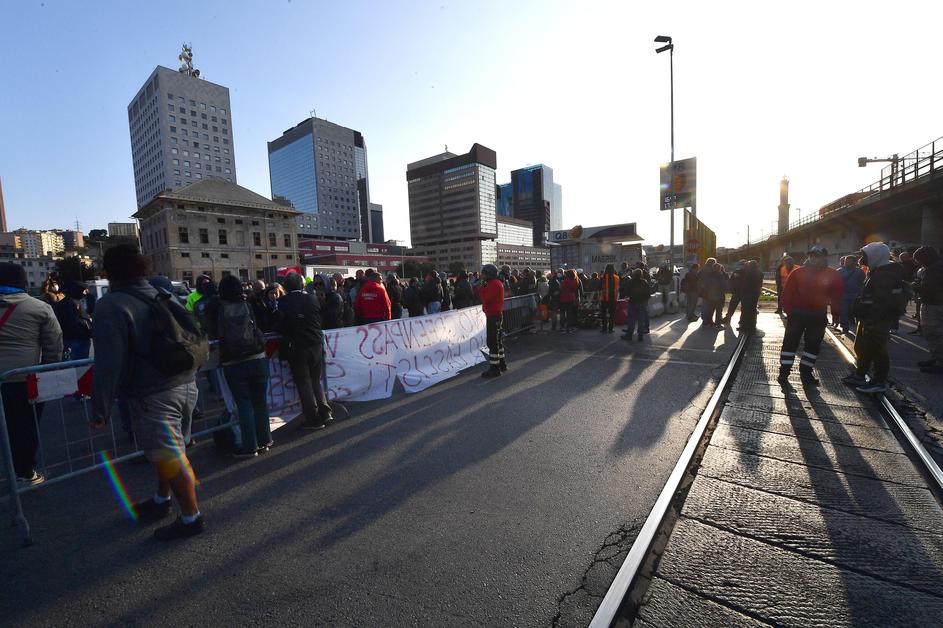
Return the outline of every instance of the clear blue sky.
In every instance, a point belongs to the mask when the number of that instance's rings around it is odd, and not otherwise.
[[[0,168],[10,225],[38,228],[66,227],[78,218],[85,231],[128,217],[136,208],[125,105],[157,64],[175,68],[181,41],[193,42],[195,64],[207,79],[230,87],[239,184],[269,195],[266,143],[316,110],[319,116],[362,131],[368,144],[372,199],[385,205],[387,238],[409,238],[405,165],[443,150],[465,151],[476,141],[497,150],[501,182],[511,169],[534,163],[550,164],[564,189],[564,223],[593,225],[637,220],[640,233],[652,243],[668,240],[668,217],[657,210],[658,165],[668,159],[668,58],[654,53],[653,36],[664,33],[675,37],[677,158],[698,156],[699,215],[717,231],[721,245],[743,240],[749,223],[755,235],[775,220],[779,178],[786,173],[792,181],[792,205],[805,213],[877,179],[879,166],[857,169],[856,157],[905,153],[943,134],[937,108],[943,85],[937,78],[939,3],[911,3],[905,12],[879,2],[706,3],[677,1],[669,3],[513,1],[438,2],[106,2],[6,2],[0,42]]]

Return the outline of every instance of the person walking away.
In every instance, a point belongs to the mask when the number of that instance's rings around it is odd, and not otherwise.
[[[538,308],[539,332],[545,332],[545,325],[549,319],[549,284],[546,276],[542,270],[537,275],[536,293],[538,298]]]
[[[702,327],[723,327],[722,318],[726,287],[726,277],[720,264],[713,258],[708,258],[700,275],[699,282],[700,295],[702,299]]]
[[[304,280],[298,273],[290,273],[285,279],[285,287],[288,292],[279,303],[280,315],[278,329],[282,337],[279,348],[279,356],[288,363],[301,402],[304,418],[302,429],[323,429],[334,420],[322,383],[322,376],[324,365],[323,335],[320,306],[317,298],[304,292]]]
[[[698,263],[693,263],[690,268],[681,281],[681,292],[685,294],[686,302],[686,319],[690,322],[698,321],[697,310],[697,306],[699,287],[700,267]]]
[[[265,338],[243,293],[238,278],[228,274],[220,280],[218,295],[209,301],[206,308],[206,330],[210,338],[218,340],[219,357],[224,376],[234,399],[239,419],[242,446],[233,453],[235,458],[248,458],[269,450],[273,443],[271,433],[267,397],[269,378],[269,364],[265,352]]]
[[[421,294],[426,314],[434,314],[441,312],[442,290],[439,279],[434,270],[428,274],[423,285]]]
[[[600,332],[605,333],[613,333],[613,326],[618,298],[620,281],[613,264],[607,264],[604,272],[600,280],[600,296],[599,300],[600,308],[601,325]]]
[[[385,287],[390,300],[391,308],[391,319],[398,319],[402,318],[403,308],[403,289],[395,273],[388,273]]]
[[[847,384],[855,387],[859,392],[879,394],[885,392],[890,363],[887,345],[892,327],[904,312],[911,295],[910,285],[905,281],[905,271],[901,264],[892,260],[889,248],[883,242],[873,242],[863,247],[861,262],[869,268],[861,293],[854,305],[857,324],[854,347],[856,358],[856,367],[854,372],[842,381]],[[874,373],[869,382],[866,378],[873,366]]]
[[[418,317],[423,315],[423,306],[421,292],[418,279],[414,277],[409,279],[409,283],[404,293],[404,301],[409,317]]]
[[[843,294],[840,313],[840,325],[841,333],[846,334],[856,326],[856,320],[854,316],[854,303],[860,294],[865,280],[865,273],[858,267],[857,256],[850,255],[843,257],[843,263],[838,272],[843,282]]]
[[[741,313],[737,329],[739,331],[752,331],[756,329],[758,310],[758,304],[763,284],[763,274],[756,259],[746,261],[738,276]]]
[[[92,318],[86,311],[81,301],[88,293],[87,286],[83,283],[71,280],[66,282],[63,287],[64,297],[52,307],[61,328],[65,350],[63,359],[72,360],[88,359],[90,353],[92,334]]]
[[[637,329],[637,341],[643,341],[648,315],[647,309],[651,295],[650,282],[645,279],[642,269],[635,269],[632,273],[628,289],[628,325],[623,336],[623,340],[630,340]]]
[[[447,276],[445,273],[441,273],[439,277],[440,282],[440,286],[442,290],[442,299],[440,311],[447,311],[452,309],[451,300],[452,302],[451,286]]]
[[[482,310],[486,317],[486,339],[488,351],[489,368],[480,375],[485,378],[493,378],[501,375],[507,368],[502,335],[503,313],[505,290],[504,283],[499,277],[497,267],[493,264],[487,264],[482,267],[481,274],[483,285],[481,290],[482,304]]]
[[[785,386],[796,359],[799,343],[803,340],[803,351],[800,357],[800,377],[803,385],[813,386],[819,383],[813,372],[820,350],[828,320],[827,311],[830,304],[834,318],[839,316],[843,291],[842,281],[837,271],[827,266],[827,250],[822,245],[814,245],[809,249],[807,262],[787,277],[782,296],[783,310],[787,317],[784,339],[781,348],[779,382]]]
[[[664,308],[664,312],[668,313],[669,294],[673,277],[673,273],[666,261],[659,268],[655,275],[655,279],[658,285],[658,288],[661,293],[661,297]]]
[[[576,329],[576,322],[577,310],[579,299],[579,282],[574,270],[569,269],[564,272],[564,278],[560,286],[560,305],[562,313],[561,327],[564,333],[573,333]]]
[[[27,295],[27,277],[25,268],[17,264],[0,262],[0,372],[26,367],[60,362],[63,351],[62,331],[52,307],[43,300]],[[44,403],[30,403],[26,379],[25,375],[3,380],[0,389],[16,479],[20,487],[42,483],[46,478],[36,470],[36,454],[39,443],[37,428],[43,413]]]
[[[632,270],[628,262],[623,261],[621,264],[619,273],[620,281],[620,287],[619,300],[628,299],[628,291],[632,276]]]
[[[354,306],[360,324],[368,324],[382,321],[391,320],[391,302],[386,290],[380,281],[380,275],[371,269],[366,272],[364,285],[358,293]]]
[[[775,275],[775,281],[777,293],[777,307],[776,314],[783,314],[781,295],[787,278],[795,268],[795,263],[792,257],[784,253],[783,257],[780,263],[777,267]]]
[[[740,260],[737,268],[731,274],[729,278],[728,284],[731,294],[731,298],[725,315],[722,322],[726,326],[730,326],[732,318],[741,302],[740,283],[742,270],[746,264],[746,260]],[[743,315],[741,308],[741,319]]]
[[[455,309],[461,309],[473,306],[475,300],[473,290],[468,278],[468,274],[463,270],[458,275],[455,287],[453,302]]]
[[[931,359],[917,363],[920,369],[924,373],[943,374],[943,259],[935,248],[930,246],[922,246],[914,253],[913,258],[920,267],[917,273],[914,291],[919,294],[920,310],[920,323],[931,353]]]
[[[198,396],[195,374],[209,356],[208,342],[194,320],[171,294],[159,291],[147,282],[149,261],[133,245],[118,245],[105,252],[103,266],[110,283],[110,292],[97,302],[93,330],[94,343],[97,348],[92,399],[92,428],[101,429],[108,422],[118,394],[128,403],[135,439],[157,474],[157,491],[151,499],[134,505],[141,524],[157,522],[171,513],[171,495],[177,498],[181,513],[173,523],[155,530],[154,536],[162,541],[187,537],[204,532],[205,524],[197,502],[196,479],[185,451],[183,423],[192,416]]]
[[[563,320],[560,320],[562,310],[560,299],[562,283],[564,279],[564,274],[562,269],[558,269],[551,278],[548,283],[549,315],[551,323],[551,330],[555,332],[558,328],[558,319],[560,323],[559,328],[563,332]]]

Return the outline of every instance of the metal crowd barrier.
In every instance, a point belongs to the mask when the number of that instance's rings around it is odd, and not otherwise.
[[[502,327],[505,336],[510,336],[533,328],[533,321],[537,308],[538,300],[536,294],[524,295],[506,298],[504,301],[503,322]]]

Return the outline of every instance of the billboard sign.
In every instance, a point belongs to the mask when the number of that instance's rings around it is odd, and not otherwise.
[[[660,205],[662,211],[680,208],[694,207],[696,199],[696,157],[664,164],[660,167]]]
[[[625,223],[621,224],[592,227],[585,227],[578,225],[568,230],[551,231],[548,235],[548,242],[558,244],[579,242],[588,240],[606,242],[633,242],[642,240],[637,234],[636,223]]]

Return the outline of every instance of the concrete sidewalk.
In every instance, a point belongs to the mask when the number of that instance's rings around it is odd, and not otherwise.
[[[875,402],[839,382],[848,371],[836,348],[826,342],[818,362],[821,387],[803,389],[795,372],[792,390],[784,390],[776,382],[783,327],[777,315],[761,314],[759,332],[751,339],[730,395],[636,617],[637,626],[722,625],[943,625],[943,511],[924,479],[880,417]]]

